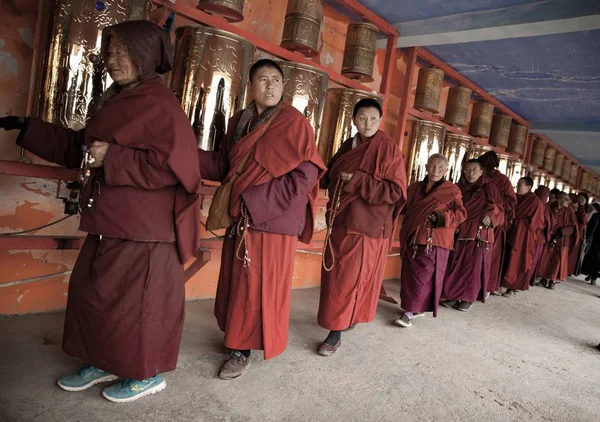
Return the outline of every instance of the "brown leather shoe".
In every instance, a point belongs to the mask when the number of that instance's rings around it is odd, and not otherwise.
[[[222,379],[228,380],[237,378],[243,375],[250,365],[251,361],[249,357],[245,357],[242,353],[238,351],[231,352],[231,354],[229,359],[224,363],[219,372],[219,377]]]
[[[341,344],[341,340],[339,340],[336,344],[332,346],[325,342],[324,342],[319,346],[318,350],[318,354],[322,356],[331,356],[336,353]]]

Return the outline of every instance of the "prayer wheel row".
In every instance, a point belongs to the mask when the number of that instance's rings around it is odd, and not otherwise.
[[[474,104],[473,109],[469,130],[469,134],[475,137],[482,137],[484,138],[489,137],[492,124],[494,106],[488,103],[480,102]]]
[[[470,103],[472,92],[469,88],[459,86],[457,87],[451,87],[448,93],[448,97],[444,119],[445,122],[451,125],[459,127],[464,127],[467,123]]]
[[[564,167],[565,158],[564,154],[557,152],[554,161],[553,168],[552,172],[559,177],[561,177],[562,173],[563,165]]]
[[[208,13],[222,16],[230,22],[239,22],[243,20],[244,0],[200,0],[197,6],[198,9]]]
[[[508,145],[509,137],[511,129],[512,118],[509,116],[500,114],[496,114],[493,116],[489,140],[489,144],[498,147],[507,147]]]
[[[440,109],[440,97],[443,84],[444,74],[441,70],[434,68],[420,68],[419,73],[414,103],[414,107],[419,110],[434,113],[438,113]]]

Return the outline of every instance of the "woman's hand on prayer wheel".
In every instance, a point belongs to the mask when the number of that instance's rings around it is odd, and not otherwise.
[[[354,175],[354,173],[348,173],[342,172],[340,176],[343,181],[347,183],[348,182],[350,182]]]
[[[91,162],[92,166],[96,168],[103,166],[104,159],[109,145],[108,143],[100,141],[96,141],[91,144],[91,146],[89,150],[94,160],[95,161]]]

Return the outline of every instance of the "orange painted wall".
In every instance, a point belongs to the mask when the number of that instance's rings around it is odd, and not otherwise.
[[[0,314],[19,314],[59,309],[65,307],[69,276],[61,273],[71,271],[78,251],[0,251]],[[25,115],[27,106],[36,22],[37,0],[5,0],[0,5],[0,115]],[[57,197],[57,181],[7,176],[0,176],[0,232],[12,232],[39,226],[63,217],[63,203]],[[245,20],[237,25],[273,42],[280,43],[283,25],[273,25],[272,22],[284,22],[285,2],[273,1],[245,0]],[[314,60],[337,71],[341,69],[345,36],[348,18],[326,6],[322,31],[321,53]],[[186,285],[187,297],[191,299],[213,297],[215,293],[220,262],[219,251],[215,249],[212,261]],[[293,287],[300,288],[319,286],[321,256],[299,252],[297,256]],[[396,60],[389,106],[385,113],[384,129],[392,134],[396,124],[406,66],[404,56],[399,52]],[[0,131],[0,155],[2,159],[19,160],[19,148],[15,145],[16,133]],[[78,217],[74,217],[35,234],[78,235]],[[384,60],[384,51],[377,54],[374,76],[375,81],[368,86],[378,91]],[[385,278],[398,278],[400,263],[398,256],[388,259]],[[317,224],[318,229],[324,229],[324,209],[320,209]],[[40,279],[26,284],[12,285],[13,283],[32,278]],[[183,19],[176,18],[176,26],[190,24]],[[203,212],[204,219],[209,202],[207,198]],[[316,234],[316,240],[324,238],[321,232]],[[407,150],[409,142],[403,142],[403,148]],[[48,274],[62,274],[53,277],[43,277]],[[190,4],[195,4],[197,0],[185,0]]]

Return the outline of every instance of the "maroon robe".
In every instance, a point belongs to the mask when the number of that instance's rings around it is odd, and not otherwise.
[[[570,238],[573,237],[577,244],[579,235],[577,228],[577,218],[573,210],[569,207],[565,207],[553,212],[553,217],[554,221],[553,228],[552,240],[545,245],[539,267],[538,274],[541,277],[548,280],[563,280],[567,278],[568,274],[568,258]]]
[[[438,182],[426,193],[427,176],[424,181],[413,183],[408,189],[406,206],[404,210],[405,215],[400,232],[400,239],[402,258],[401,283],[401,305],[404,310],[412,312],[427,312],[432,311],[436,317],[438,306],[442,292],[442,287],[447,265],[449,252],[453,249],[455,228],[466,219],[466,211],[463,205],[460,189],[447,180]],[[428,217],[435,212],[437,221],[434,227]]]
[[[243,267],[243,261],[235,257],[242,239],[235,232],[236,223],[229,231],[223,246],[215,309],[218,326],[225,334],[224,343],[227,348],[237,350],[264,350],[264,359],[269,359],[282,353],[286,349],[288,335],[291,289],[297,239],[309,243],[312,236],[318,191],[318,180],[325,170],[316,148],[313,129],[303,115],[289,104],[276,105],[280,110],[266,131],[262,133],[264,122],[255,127],[248,123],[242,128],[245,135],[238,140],[233,139],[245,111],[240,111],[230,120],[226,139],[219,152],[214,153],[199,151],[203,173],[207,179],[225,182],[230,180],[243,158],[256,146],[247,166],[232,187],[230,214],[237,220],[243,203],[247,206],[251,216],[251,225],[246,237],[246,245],[250,259],[249,267]],[[276,108],[272,108],[263,112],[268,114]]]
[[[344,191],[330,240],[336,263],[329,272],[321,269],[321,290],[318,317],[319,325],[330,330],[343,330],[356,323],[366,323],[372,321],[375,315],[386,262],[396,220],[406,200],[406,175],[403,155],[395,141],[380,130],[373,137],[361,142],[359,135],[346,141],[328,164],[329,171],[321,182],[328,189],[330,198],[327,208],[331,210],[335,189],[342,172],[354,174],[352,180],[344,186]],[[331,257],[326,256],[327,266]]]
[[[527,290],[529,287],[529,282],[528,273],[533,266],[536,246],[536,242],[539,231],[544,227],[545,206],[532,191],[524,195],[518,195],[518,203],[515,209],[515,216],[510,226],[508,233],[506,245],[506,259],[502,282],[502,286],[510,289],[519,290]]]
[[[462,180],[456,185],[461,189],[464,206],[467,212],[467,219],[458,226],[455,244],[455,248],[450,254],[443,286],[442,299],[447,300],[458,300],[472,302],[479,300],[485,302],[491,259],[491,249],[494,243],[494,232],[493,227],[503,224],[502,197],[495,187],[489,183],[485,177],[481,177],[478,181],[472,184]],[[491,219],[492,227],[488,228],[483,227],[481,220],[486,216]]]
[[[158,77],[152,77],[130,89],[122,91],[107,101],[84,130],[77,132],[32,119],[20,144],[43,159],[76,169],[82,160],[81,146],[98,140],[110,143],[102,169],[94,169],[83,193],[84,203],[93,196],[93,206],[83,208],[80,229],[89,232],[71,276],[64,329],[63,348],[66,353],[119,377],[141,379],[175,369],[183,326],[185,297],[183,264],[198,247],[201,184],[194,133],[176,98]]]
[[[587,214],[583,208],[584,207],[579,206],[575,212],[577,218],[579,237],[579,243],[573,243],[574,239],[575,238],[571,238],[571,242],[569,254],[569,266],[568,271],[569,275],[578,275],[578,265],[580,261],[583,244],[585,237],[585,232],[587,224]]]
[[[537,273],[543,250],[544,244],[550,241],[552,236],[553,220],[551,206],[547,203],[550,195],[550,189],[544,186],[539,186],[535,193],[544,206],[544,223],[542,227],[538,232],[536,237],[534,253],[534,258],[532,268],[527,273],[526,277],[530,286],[533,286],[537,277]]]

